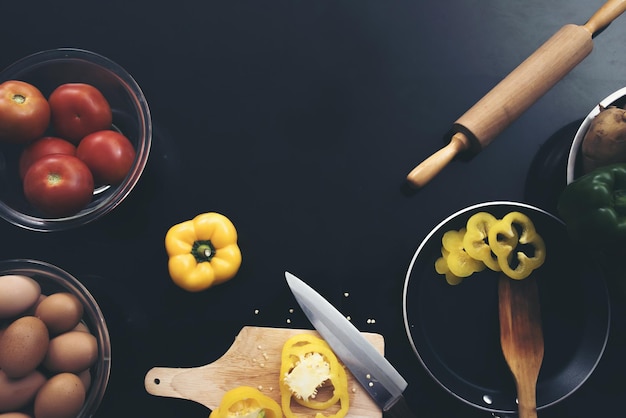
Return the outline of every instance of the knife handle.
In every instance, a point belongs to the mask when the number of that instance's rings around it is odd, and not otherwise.
[[[394,403],[389,406],[383,411],[386,418],[417,418],[417,416],[412,412],[403,396],[400,396]]]

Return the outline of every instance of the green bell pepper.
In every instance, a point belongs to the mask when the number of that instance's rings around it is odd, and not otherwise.
[[[559,198],[557,209],[561,218],[565,222],[568,232],[572,239],[581,242],[592,248],[609,249],[626,244],[626,164],[620,163],[599,168],[577,179],[565,187]]]

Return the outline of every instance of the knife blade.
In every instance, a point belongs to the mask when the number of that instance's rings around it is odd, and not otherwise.
[[[376,350],[350,321],[330,303],[312,288],[289,272],[285,272],[286,281],[296,300],[311,323],[333,350],[336,355],[351,372],[355,378],[365,389],[384,413],[394,417],[414,417],[402,395],[408,385],[406,381],[387,359]]]

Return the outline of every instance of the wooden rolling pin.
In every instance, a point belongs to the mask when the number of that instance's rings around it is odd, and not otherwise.
[[[500,133],[568,73],[590,53],[593,47],[593,36],[619,16],[626,10],[626,0],[609,0],[582,26],[571,24],[565,25],[536,51],[516,68],[455,122],[453,128],[454,135],[446,146],[422,162],[408,174],[407,179],[410,185],[419,188],[426,184],[460,153],[467,151],[474,154],[486,147]]]

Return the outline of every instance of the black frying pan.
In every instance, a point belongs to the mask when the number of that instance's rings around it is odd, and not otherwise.
[[[546,260],[543,266],[534,272],[539,289],[545,348],[545,354],[537,385],[537,408],[542,409],[561,401],[580,387],[592,373],[601,357],[607,342],[610,318],[609,302],[606,284],[600,272],[585,253],[569,240],[563,224],[559,219],[540,209],[525,204],[512,202],[491,202],[476,205],[457,212],[438,224],[419,246],[410,264],[405,280],[403,308],[406,331],[415,353],[428,372],[442,387],[461,400],[478,408],[501,414],[515,413],[517,409],[515,383],[501,352],[499,334],[497,273],[486,269],[467,278],[459,285],[451,286],[434,269],[435,260],[441,255],[441,238],[447,230],[463,228],[470,216],[477,212],[486,211],[499,218],[512,211],[519,211],[529,216],[546,244]]]

